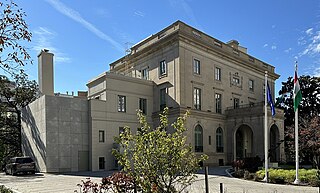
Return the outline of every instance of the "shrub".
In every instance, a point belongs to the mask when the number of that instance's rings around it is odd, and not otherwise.
[[[279,183],[281,184],[286,183],[292,183],[295,179],[295,170],[275,169],[270,169],[269,172],[269,179],[271,183]],[[303,169],[299,169],[299,178],[301,182],[306,183],[307,183],[313,186],[317,186],[320,184],[320,180],[317,177],[317,170],[313,169],[309,170]],[[256,172],[256,179],[259,180],[263,179],[265,175],[265,171],[263,170],[261,170]]]
[[[0,193],[13,193],[13,191],[9,189],[2,185],[0,185]]]

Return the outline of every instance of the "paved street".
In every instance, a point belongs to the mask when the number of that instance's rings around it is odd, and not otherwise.
[[[61,175],[49,174],[44,174],[38,173],[34,175],[18,176],[8,176],[3,173],[0,173],[0,183],[19,192],[24,193],[72,193],[76,190],[80,190],[75,186],[87,177],[91,176],[91,179],[96,182],[100,182],[102,176],[105,176],[113,172],[84,172],[80,173],[77,173]],[[318,193],[318,189],[313,187],[281,185],[268,184],[257,182],[249,181],[233,178],[223,176],[225,168],[216,168],[210,169],[209,173],[216,173],[216,175],[210,175],[209,178],[210,193],[218,193],[220,184],[223,182],[225,193],[288,193],[286,192],[295,193]],[[188,190],[189,192],[196,193],[200,193],[205,192],[204,179],[204,174],[198,174],[197,180]]]

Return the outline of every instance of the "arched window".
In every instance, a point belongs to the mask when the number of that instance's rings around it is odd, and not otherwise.
[[[201,126],[199,125],[198,124],[195,128],[195,152],[203,152],[203,130]]]
[[[216,134],[216,152],[221,153],[225,152],[224,151],[223,144],[223,131],[221,127],[219,127],[218,129],[217,127]]]

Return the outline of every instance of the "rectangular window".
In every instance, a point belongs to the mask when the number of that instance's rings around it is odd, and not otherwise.
[[[221,69],[217,67],[215,69],[215,80],[221,81]]]
[[[160,89],[160,110],[162,111],[166,106],[166,102],[167,88],[162,88],[164,89]]]
[[[139,109],[141,110],[144,115],[148,114],[147,113],[147,99],[141,98],[139,98]]]
[[[200,75],[200,61],[196,59],[194,59],[193,64],[193,70],[194,74]]]
[[[118,95],[118,112],[126,112],[126,96]]]
[[[99,130],[99,142],[105,142],[105,134],[103,130]]]
[[[103,157],[99,157],[99,170],[104,170],[105,168],[105,158]]]
[[[142,70],[142,79],[150,80],[149,79],[149,73],[148,68],[146,68]]]
[[[250,79],[249,80],[248,85],[249,83],[248,87],[249,85],[249,91],[254,91],[254,81]]]
[[[201,110],[201,89],[197,88],[194,88],[194,108],[198,110]]]
[[[119,127],[119,135],[124,132],[124,127]]]
[[[209,145],[211,145],[211,136],[209,136]]]
[[[234,77],[233,76],[232,81],[234,85],[239,85],[240,83],[240,79],[236,77]]]
[[[234,108],[236,108],[234,109],[239,108],[239,102],[240,102],[239,98],[234,98]]]
[[[162,76],[166,76],[167,74],[167,65],[165,60],[164,60],[160,62],[159,71],[159,76],[161,77]]]
[[[221,94],[216,93],[215,95],[216,109],[216,113],[217,113],[221,114],[222,112],[222,105]]]

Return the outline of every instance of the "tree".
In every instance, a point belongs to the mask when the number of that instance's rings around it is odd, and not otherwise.
[[[4,158],[19,155],[21,152],[21,109],[26,106],[34,100],[35,100],[38,89],[37,82],[28,80],[28,76],[23,72],[20,74],[16,74],[14,77],[14,81],[10,81],[6,76],[0,76],[0,161],[3,161]]]
[[[6,1],[6,3],[0,2],[0,68],[6,72],[10,74],[17,74],[21,68],[23,66],[30,60],[30,56],[26,48],[21,44],[21,40],[23,43],[24,41],[29,42],[31,41],[32,34],[28,31],[28,27],[24,19],[26,15],[18,6],[18,5],[11,0],[10,1]]]
[[[299,113],[299,136],[304,136],[299,138],[299,142],[301,158],[305,161],[314,161],[314,158],[319,154],[315,151],[311,151],[319,142],[317,137],[316,127],[314,124],[320,116],[320,77],[300,76],[299,79],[300,88],[302,93],[302,100],[300,104],[298,109]],[[277,102],[276,107],[284,109],[284,114],[285,118],[284,122],[285,126],[285,145],[287,156],[290,160],[294,155],[294,121],[293,98],[293,89],[294,85],[292,77],[289,77],[287,81],[282,83],[282,87],[279,93],[280,97],[277,98]],[[310,144],[314,144],[311,147]]]
[[[160,125],[153,129],[148,125],[146,118],[141,112],[138,112],[138,117],[141,127],[134,136],[128,127],[126,127],[121,135],[115,138],[120,147],[118,150],[113,150],[113,153],[117,159],[119,164],[123,167],[123,171],[133,177],[137,185],[145,192],[181,192],[195,180],[195,173],[199,168],[199,163],[208,157],[204,155],[197,157],[192,150],[191,145],[186,145],[186,137],[183,133],[187,131],[185,124],[188,112],[182,117],[178,117],[176,121],[171,125],[173,130],[171,133],[167,132],[169,124],[168,121],[168,108],[165,108],[162,114],[160,114]]]

